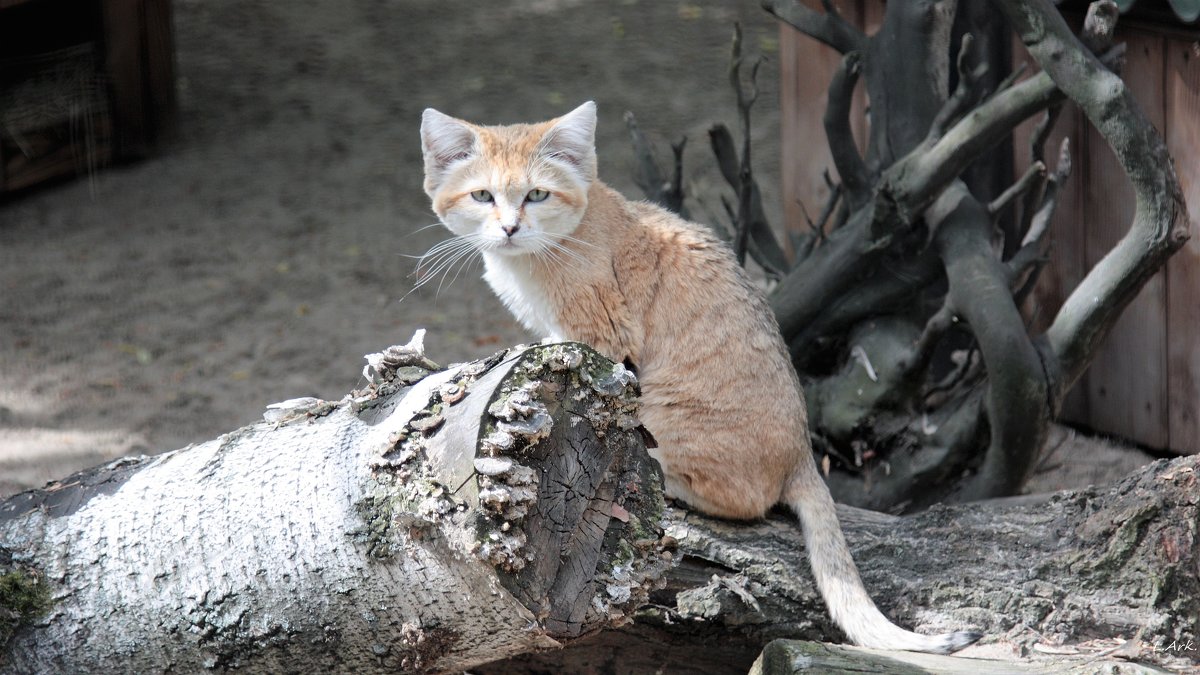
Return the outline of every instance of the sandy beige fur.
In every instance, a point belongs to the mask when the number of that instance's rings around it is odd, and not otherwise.
[[[979,637],[968,633],[925,636],[902,630],[883,617],[864,590],[841,533],[832,500],[811,456],[802,391],[767,303],[725,245],[704,228],[647,203],[629,201],[595,178],[594,107],[588,103],[563,118],[536,125],[480,128],[427,110],[422,128],[426,160],[426,189],[444,223],[483,254],[488,282],[511,310],[534,332],[590,344],[613,361],[634,363],[642,388],[642,420],[659,444],[651,453],[663,467],[668,495],[710,515],[755,520],[780,501],[789,504],[801,517],[815,577],[832,615],[853,641],[860,645],[942,652],[953,651]],[[534,189],[548,190],[550,197],[535,203],[525,198]],[[485,189],[493,202],[475,199]]]

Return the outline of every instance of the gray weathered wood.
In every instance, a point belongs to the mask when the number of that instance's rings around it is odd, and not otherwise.
[[[821,673],[830,675],[844,673],[885,673],[891,675],[956,675],[967,673],[974,675],[1038,675],[1049,671],[1065,675],[1081,675],[1104,672],[1114,675],[1148,675],[1170,672],[1158,668],[1108,659],[1058,659],[1053,663],[1022,663],[986,658],[971,658],[869,649],[849,646],[800,641],[777,640],[769,643],[750,671],[750,675],[793,675],[797,673]]]
[[[1142,660],[1170,663],[1200,657],[1200,583],[1196,571],[1200,566],[1200,456],[1157,462],[1112,485],[1059,493],[1040,500],[994,501],[938,507],[903,518],[841,506],[838,513],[867,588],[882,611],[903,626],[930,633],[974,627],[986,633],[981,645],[1002,641],[1018,649],[1103,638],[1131,641]],[[584,675],[616,672],[745,673],[764,645],[777,638],[845,641],[827,614],[808,571],[800,530],[792,518],[782,514],[754,524],[719,521],[676,509],[667,510],[667,535],[677,541],[679,564],[668,573],[666,588],[653,593],[634,623],[573,644],[566,651],[527,655],[472,671],[477,673],[568,672]],[[969,661],[960,661],[962,672],[978,672]]]

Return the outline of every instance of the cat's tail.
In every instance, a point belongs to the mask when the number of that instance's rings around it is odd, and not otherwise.
[[[806,460],[789,481],[784,493],[784,500],[797,514],[802,524],[811,567],[819,590],[834,620],[855,644],[866,647],[947,654],[954,652],[977,641],[983,634],[967,631],[959,631],[937,635],[924,635],[902,629],[891,622],[879,611],[865,590],[842,533],[831,495],[812,462]]]

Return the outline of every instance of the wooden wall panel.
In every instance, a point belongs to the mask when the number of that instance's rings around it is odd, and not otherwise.
[[[784,140],[781,150],[781,169],[786,227],[800,233],[808,228],[806,214],[816,220],[831,193],[822,176],[827,169],[834,181],[838,180],[831,157],[823,124],[829,82],[842,56],[838,52],[781,23],[780,31],[781,61],[781,133]],[[858,9],[859,0],[844,1],[837,3],[844,16],[857,23],[861,21]],[[805,0],[806,4],[820,10],[820,0]]]
[[[1119,435],[1156,448],[1168,446],[1167,412],[1166,321],[1166,297],[1165,276],[1160,273],[1146,283],[1139,295],[1125,310],[1097,352],[1087,382],[1089,425],[1095,430]],[[1128,230],[1135,210],[1134,194],[1130,183],[1108,145],[1096,130],[1089,126],[1087,133],[1084,218],[1087,224],[1086,253],[1089,268],[1105,256]],[[1164,129],[1163,92],[1164,38],[1139,31],[1121,31],[1116,39],[1127,42],[1127,60],[1123,76],[1146,115],[1160,132]]]
[[[145,87],[146,95],[145,101],[153,121],[147,132],[152,142],[157,144],[174,134],[178,111],[175,87],[176,74],[171,0],[143,0],[143,7],[145,27],[144,42],[144,55],[146,71]]]
[[[114,138],[116,155],[122,159],[147,157],[163,139],[171,134],[174,128],[176,113],[174,54],[170,0],[105,0],[101,3],[104,32],[105,63],[112,100],[112,111],[115,121]]]
[[[841,57],[836,51],[781,23],[780,33],[781,73],[781,135],[784,143],[781,152],[781,175],[786,226],[797,233],[809,228],[804,213],[816,220],[831,194],[823,176],[826,170],[835,182],[839,180],[829,152],[823,121],[829,83]],[[885,3],[878,0],[839,0],[835,4],[842,16],[871,35],[882,23]],[[851,115],[852,130],[861,152],[865,153],[868,134],[866,87],[860,82],[856,90]],[[802,0],[809,6],[822,12],[820,0]]]
[[[1167,357],[1169,444],[1173,450],[1193,454],[1200,453],[1200,43],[1181,40],[1166,40],[1165,107],[1166,140],[1181,182],[1190,213],[1191,240],[1167,262]]]
[[[101,3],[104,28],[104,60],[109,79],[113,116],[115,120],[114,141],[116,154],[121,157],[139,157],[149,153],[149,144],[144,133],[150,122],[144,96],[145,64],[142,55],[144,29],[143,4],[140,0],[106,0]]]

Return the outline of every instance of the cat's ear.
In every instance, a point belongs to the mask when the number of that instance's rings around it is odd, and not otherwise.
[[[476,135],[470,125],[428,107],[424,110],[420,129],[425,170],[425,190],[431,194],[436,190],[444,177],[449,166],[460,160],[471,156],[475,151]]]
[[[559,118],[545,135],[540,145],[540,152],[546,157],[563,161],[576,168],[584,179],[589,182],[596,178],[595,130],[597,119],[595,102],[589,101],[574,110]]]

